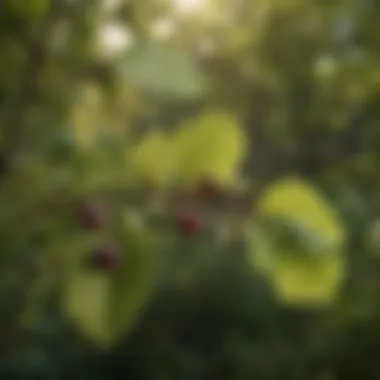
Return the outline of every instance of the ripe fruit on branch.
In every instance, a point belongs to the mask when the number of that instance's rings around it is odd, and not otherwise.
[[[203,228],[203,222],[201,218],[197,215],[195,214],[182,214],[178,219],[178,227],[180,231],[183,235],[189,236],[193,236],[198,234]]]
[[[105,218],[103,209],[100,205],[91,203],[84,202],[80,207],[79,214],[79,219],[81,224],[83,228],[90,230],[96,230],[102,228],[104,224]]]
[[[92,253],[91,258],[92,265],[97,269],[106,270],[114,270],[118,268],[121,262],[121,255],[119,250],[115,247],[111,245],[106,245],[95,249]]]

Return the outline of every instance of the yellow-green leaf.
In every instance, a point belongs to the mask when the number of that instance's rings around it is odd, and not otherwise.
[[[106,117],[105,103],[101,89],[96,85],[92,83],[87,83],[83,88],[79,96],[79,99],[72,108],[70,117],[71,125],[71,131],[77,143],[84,147],[92,147],[99,138],[99,137],[109,122]]]
[[[185,182],[192,183],[206,175],[210,175],[222,182],[230,183],[234,181],[237,170],[245,154],[245,140],[244,135],[237,121],[231,115],[217,112],[210,112],[186,123],[174,137],[173,145],[175,150],[175,168],[177,176]]]
[[[278,295],[283,302],[294,306],[323,305],[330,303],[336,296],[345,273],[345,261],[343,256],[339,255],[319,257],[310,257],[283,253],[277,258],[276,263],[273,269],[273,278],[275,289]]]
[[[259,270],[265,269],[265,273],[271,276],[279,298],[284,302],[291,305],[308,305],[325,304],[331,302],[337,294],[345,272],[345,259],[343,250],[345,239],[345,231],[337,214],[321,194],[305,181],[295,178],[281,180],[273,184],[264,192],[259,202],[259,215],[266,221],[287,222],[288,231],[295,240],[295,244],[286,244],[284,240],[279,239],[275,224],[268,223],[256,228],[252,232],[252,264]]]
[[[151,244],[150,237],[146,231],[134,226],[130,230],[129,238],[126,241],[126,248],[131,250],[135,253],[127,256],[121,267],[112,280],[110,292],[110,324],[112,327],[112,338],[118,337],[129,329],[140,315],[154,289],[157,258]]]
[[[106,274],[87,271],[83,271],[70,278],[67,283],[65,298],[65,305],[66,311],[71,319],[77,326],[82,331],[93,340],[102,344],[108,343],[110,336],[109,328],[107,319],[109,311],[109,298],[110,278]]]
[[[275,258],[276,258],[274,245],[270,238],[270,235],[262,228],[256,224],[253,224],[251,227],[250,239],[249,239],[251,255],[250,256],[252,264],[262,272],[267,275],[272,273],[274,267],[276,263]]]
[[[333,252],[339,251],[342,247],[345,240],[345,233],[341,222],[332,206],[324,199],[323,195],[311,186],[305,181],[295,178],[291,178],[278,181],[267,189],[259,201],[259,211],[264,215],[280,218],[285,218],[306,228],[326,242],[326,246]]]
[[[161,132],[159,131],[153,131],[146,136],[132,151],[129,157],[131,161],[131,165],[138,177],[147,178],[153,181],[157,184],[165,184],[169,178],[172,171],[173,160],[172,153],[172,148],[170,139]]]
[[[123,334],[127,333],[146,304],[154,288],[156,258],[146,236],[128,233],[122,246],[124,250],[124,257],[121,265],[115,272],[109,273],[100,271],[93,268],[86,263],[86,256],[79,252],[75,255],[71,255],[72,261],[67,263],[68,272],[64,282],[63,306],[68,316],[84,335],[101,346],[108,347],[121,338]]]

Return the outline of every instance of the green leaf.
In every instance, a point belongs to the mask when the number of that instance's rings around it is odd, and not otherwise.
[[[170,138],[160,131],[152,131],[135,147],[129,152],[128,158],[137,177],[145,180],[150,179],[155,185],[166,184],[172,173],[173,161],[173,151]]]
[[[346,262],[343,250],[345,239],[345,232],[338,217],[322,196],[307,183],[299,179],[292,178],[282,180],[270,186],[263,194],[259,202],[260,220],[261,224],[252,226],[251,249],[251,262],[255,267],[271,277],[278,296],[285,303],[292,305],[319,305],[331,302],[337,294],[344,275]]]
[[[130,231],[124,236],[123,247],[125,253],[122,265],[114,273],[102,273],[86,265],[86,256],[77,251],[72,257],[71,266],[68,262],[68,271],[64,286],[63,306],[68,316],[86,336],[100,345],[107,347],[111,345],[121,338],[122,334],[127,333],[146,304],[154,288],[156,264],[156,258],[147,236]],[[87,241],[82,248],[90,245]]]
[[[305,237],[305,231],[308,231],[309,236],[314,235],[314,240],[318,239],[324,242],[324,249],[325,253],[336,252],[341,250],[344,244],[346,238],[343,226],[337,214],[321,194],[306,182],[300,179],[294,178],[287,178],[279,181],[270,186],[263,194],[259,201],[259,210],[262,215],[269,217],[290,221],[296,228],[299,235]]]
[[[148,45],[138,45],[136,48],[129,52],[126,60],[123,64],[123,71],[128,80],[145,90],[159,96],[182,98],[190,98],[200,96],[204,89],[204,80],[191,57],[183,51],[159,44],[152,44]]]
[[[266,230],[262,228],[256,223],[251,225],[251,232],[249,237],[250,253],[251,251],[250,257],[252,264],[262,272],[265,274],[272,274],[273,269],[275,265],[275,247],[270,235]]]
[[[328,256],[316,258],[310,257],[304,257],[285,252],[277,258],[273,273],[274,287],[280,299],[285,303],[296,306],[315,305],[322,306],[334,301],[343,279],[345,272],[345,260],[342,255]]]
[[[109,333],[107,324],[108,302],[108,296],[110,283],[110,279],[105,274],[86,272],[88,273],[81,273],[71,277],[68,281],[66,286],[64,299],[66,312],[73,322],[78,328],[95,341],[103,343],[108,341],[109,337]]]
[[[332,301],[336,295],[345,273],[345,260],[344,256],[340,254],[327,256],[317,256],[303,255],[302,251],[296,252],[287,250],[273,243],[270,237],[270,232],[255,226],[251,238],[251,262],[253,266],[263,274],[271,278],[277,295],[281,301],[288,305],[297,306],[323,305]]]
[[[114,337],[118,337],[129,329],[140,315],[154,289],[156,277],[157,261],[156,253],[150,240],[150,236],[144,230],[136,229],[132,230],[126,240],[124,245],[126,250],[130,250],[134,253],[127,256],[120,269],[112,279],[110,298],[110,316],[109,320],[112,327],[112,333]]]
[[[314,254],[316,255],[326,253],[329,249],[328,242],[325,241],[322,236],[318,234],[308,226],[298,223],[291,219],[283,218],[275,218],[267,221],[267,224],[272,236],[273,241],[278,247],[296,252],[301,252],[304,254]]]
[[[173,145],[176,168],[175,169],[177,176],[185,182],[191,182],[196,181],[208,174],[221,182],[229,183],[234,182],[237,171],[245,154],[246,142],[244,134],[237,121],[232,115],[216,111],[203,114],[194,119],[189,121],[179,129],[179,131],[173,138]]]

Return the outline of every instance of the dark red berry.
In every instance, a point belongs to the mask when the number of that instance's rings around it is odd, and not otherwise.
[[[180,216],[178,220],[178,226],[181,233],[187,236],[192,236],[196,235],[202,230],[203,226],[202,220],[201,219],[198,215],[194,215],[187,214]]]
[[[86,229],[93,230],[101,229],[104,224],[104,211],[101,206],[97,204],[87,203],[83,203],[80,207],[80,213],[79,217],[81,225]]]
[[[97,269],[108,270],[113,270],[118,268],[120,264],[121,260],[121,256],[119,251],[116,247],[109,245],[103,246],[94,250],[91,257],[92,263]]]

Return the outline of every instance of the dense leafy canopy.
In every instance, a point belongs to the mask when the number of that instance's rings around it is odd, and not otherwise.
[[[3,0],[0,4],[0,230],[2,244],[0,287],[1,347],[4,353],[0,368],[3,378],[109,378],[125,377],[151,379],[317,379],[328,376],[335,380],[379,378],[373,352],[379,351],[379,213],[380,117],[378,105],[380,87],[378,5],[375,1],[262,0],[258,1],[215,0],[187,1],[123,0],[39,0],[27,1]]]

